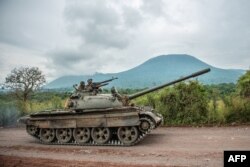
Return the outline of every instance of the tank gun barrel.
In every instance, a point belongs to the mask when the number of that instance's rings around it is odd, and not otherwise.
[[[117,77],[113,77],[110,79],[99,82],[93,82],[92,87],[95,89],[97,89],[103,86],[105,86],[109,84],[109,82],[114,81],[112,80],[119,79]]]
[[[104,86],[108,85],[110,83],[106,83],[98,84],[100,83],[96,84],[94,82],[93,86],[93,89],[97,89]]]
[[[101,84],[110,82],[116,79],[119,79],[117,77],[113,77],[110,79],[99,82],[96,82],[94,83],[100,85]]]
[[[162,85],[158,86],[148,89],[145,90],[131,95],[127,96],[128,100],[131,100],[138,97],[151,92],[155,91],[160,89],[174,84],[188,79],[204,74],[210,71],[210,68],[206,68],[208,69],[204,69],[200,71],[199,71],[187,76],[183,77],[182,77],[179,79],[166,83]]]

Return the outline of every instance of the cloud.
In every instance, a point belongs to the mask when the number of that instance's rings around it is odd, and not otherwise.
[[[39,51],[29,50],[31,49],[22,48],[7,44],[0,43],[0,72],[1,70],[0,77],[0,83],[5,81],[5,77],[10,73],[12,69],[22,67],[30,67],[34,66],[38,67],[43,71],[46,73],[48,73],[47,68],[45,68],[44,64],[46,64],[46,58],[43,57]]]
[[[142,5],[141,8],[144,12],[145,14],[149,14],[154,16],[157,17],[162,17],[160,16],[164,15],[164,8],[165,6],[162,0],[158,0],[157,3],[153,1],[149,1],[145,0]]]
[[[120,3],[113,3],[117,1],[102,1],[97,3],[96,1],[69,1],[64,10],[63,17],[65,21],[68,34],[73,38],[77,38],[79,41],[76,46],[66,47],[68,49],[55,48],[48,51],[47,56],[50,63],[47,67],[57,69],[59,76],[61,73],[66,74],[86,74],[90,74],[98,71],[103,72],[110,70],[116,71],[121,69],[119,63],[126,62],[122,53],[127,49],[136,32],[130,27],[137,27],[142,20],[142,18],[138,10],[132,6]],[[130,19],[133,17],[134,15],[134,19]]]
[[[65,68],[69,68],[73,66],[74,66],[75,63],[77,63],[82,60],[87,60],[91,58],[90,55],[85,55],[82,53],[76,50],[64,49],[60,50],[50,51],[48,54],[49,59],[51,59],[53,64],[57,66],[63,67]]]
[[[136,8],[125,6],[123,6],[122,15],[124,22],[127,28],[128,27],[133,28],[137,28],[137,26],[139,26],[143,20],[143,17],[141,11]]]
[[[69,1],[65,0],[52,1],[46,0],[41,1],[23,0],[17,1],[9,0],[0,2],[0,55],[1,59],[0,68],[1,71],[0,82],[4,77],[14,66],[29,65],[41,67],[47,75],[52,79],[62,75],[77,74],[90,74],[96,72],[117,72],[129,69],[153,57],[161,54],[180,53],[185,53],[193,55],[202,60],[212,65],[223,68],[249,68],[250,38],[250,14],[249,9],[250,5],[250,1],[246,0],[239,1],[229,0],[205,0],[201,1],[193,0],[188,1],[178,0],[151,1],[147,0],[132,0],[128,1],[106,0],[99,1],[97,0],[87,1],[73,0]]]
[[[68,25],[68,32],[76,36],[79,36],[84,44],[91,44],[99,46],[97,47],[112,48],[117,48],[122,49],[127,47],[130,41],[131,34],[128,30],[123,21],[123,16],[120,11],[111,6],[108,1],[74,1],[66,7],[64,15],[65,15],[65,19]]]
[[[55,43],[60,42],[62,40],[57,38],[60,36],[65,36],[61,26],[63,24],[60,15],[65,6],[57,0],[53,1],[46,0],[42,1],[22,0],[16,1],[12,0],[6,1],[2,0],[0,4],[0,42],[11,45],[30,49],[39,50],[43,50],[50,47]]]

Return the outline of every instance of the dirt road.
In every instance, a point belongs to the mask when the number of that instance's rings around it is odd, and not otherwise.
[[[5,128],[0,129],[0,166],[46,166],[50,167],[69,166],[87,166],[91,167],[98,166],[109,166],[113,167],[124,166],[146,166],[223,166],[223,150],[250,150],[250,126],[240,126],[238,127],[215,127],[193,128],[189,127],[181,128],[159,128],[155,130],[136,146],[128,147],[74,146],[61,146],[43,145],[28,135],[24,129],[12,128],[5,129]]]

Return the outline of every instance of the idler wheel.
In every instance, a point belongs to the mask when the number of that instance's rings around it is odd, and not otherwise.
[[[90,130],[89,128],[77,128],[73,130],[73,135],[76,142],[80,144],[83,143],[87,143],[90,139],[91,135]]]
[[[27,125],[26,128],[27,133],[33,136],[35,136],[36,135],[38,130],[37,127],[36,127],[32,125]]]
[[[131,127],[122,127],[118,128],[117,134],[120,141],[124,144],[131,144],[136,141],[139,135],[139,133],[137,127],[133,127],[135,126]]]
[[[148,131],[151,127],[151,125],[153,129],[153,123],[149,118],[145,117],[141,118],[140,117],[140,121],[139,130],[142,132],[144,132]]]
[[[49,143],[53,141],[54,140],[56,135],[55,134],[55,129],[49,129],[45,128],[47,129],[40,129],[40,137],[41,141],[46,142],[44,143]]]
[[[92,128],[91,133],[92,138],[95,142],[99,144],[103,144],[107,142],[110,138],[111,137],[111,133],[109,128],[101,127],[95,127],[97,128]]]
[[[64,128],[60,129],[56,129],[56,137],[60,143],[68,143],[72,138],[72,130],[69,128]]]

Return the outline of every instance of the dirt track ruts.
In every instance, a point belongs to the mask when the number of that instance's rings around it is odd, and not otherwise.
[[[113,167],[124,166],[133,166],[138,167],[143,166],[147,167],[152,166],[223,166],[223,150],[250,150],[250,126],[238,126],[234,127],[207,127],[199,128],[187,127],[165,128],[159,128],[155,130],[136,146],[129,147],[77,146],[62,146],[42,145],[36,140],[29,136],[23,128],[0,128],[0,166],[23,166],[46,166],[50,167],[69,166],[87,166],[91,167],[98,166],[109,166]]]

